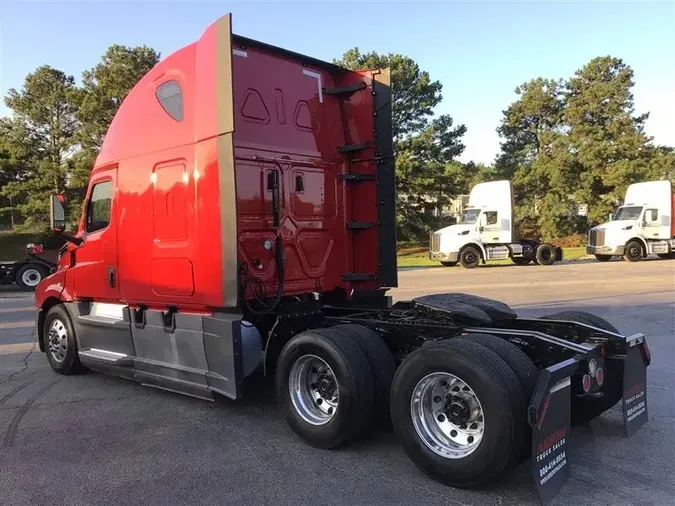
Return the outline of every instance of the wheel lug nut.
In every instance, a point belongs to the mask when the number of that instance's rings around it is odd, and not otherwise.
[[[453,437],[456,437],[457,435],[458,434],[456,430],[452,430],[450,434],[452,438]]]
[[[323,399],[322,398],[318,398],[316,402],[317,402],[317,404],[321,405],[323,403]]]
[[[440,403],[442,399],[441,398],[440,396],[435,396],[433,400],[434,400],[435,403]]]
[[[444,415],[443,414],[439,414],[437,418],[438,421],[440,422],[444,422],[446,419]]]

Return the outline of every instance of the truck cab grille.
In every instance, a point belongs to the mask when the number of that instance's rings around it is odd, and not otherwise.
[[[604,246],[605,240],[605,230],[589,230],[589,245],[594,246]]]
[[[433,252],[439,252],[440,250],[440,234],[431,234],[430,245],[430,251]]]

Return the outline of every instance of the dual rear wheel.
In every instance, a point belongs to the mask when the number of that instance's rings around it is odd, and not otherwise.
[[[290,340],[281,352],[276,369],[276,392],[279,405],[291,429],[309,444],[321,448],[334,448],[353,441],[375,425],[390,419],[397,436],[411,460],[423,471],[435,479],[452,486],[471,486],[489,481],[519,462],[529,451],[529,436],[526,420],[526,406],[536,383],[539,370],[519,348],[495,336],[475,334],[432,343],[421,347],[407,357],[397,370],[391,352],[376,332],[358,325],[340,325],[335,327],[304,332]]]

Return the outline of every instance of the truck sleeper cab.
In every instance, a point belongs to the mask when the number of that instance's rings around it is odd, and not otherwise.
[[[556,494],[570,470],[567,463],[550,465],[565,450],[564,441],[552,442],[573,421],[587,421],[618,403],[625,389],[644,394],[649,352],[644,335],[623,336],[606,321],[587,313],[558,313],[536,320],[520,319],[506,304],[464,294],[438,294],[393,304],[386,290],[397,285],[395,222],[395,185],[389,77],[387,69],[355,72],[233,34],[229,14],[210,25],[199,40],[168,57],[145,76],[126,98],[111,125],[92,174],[77,234],[66,235],[62,196],[51,197],[51,227],[70,242],[59,257],[58,268],[36,288],[37,330],[40,348],[55,372],[68,375],[84,367],[207,400],[221,394],[235,400],[244,395],[246,378],[260,370],[273,378],[278,404],[289,426],[307,443],[328,450],[362,437],[377,418],[389,417],[409,457],[428,474],[446,484],[470,487],[488,482],[531,454],[540,494]],[[646,407],[637,406],[627,424],[633,432],[646,421]]]
[[[562,249],[549,244],[527,239],[514,240],[513,194],[510,182],[505,180],[480,183],[473,187],[470,193],[468,205],[458,223],[434,232],[430,238],[429,259],[441,262],[442,266],[451,267],[459,263],[466,268],[475,268],[481,263],[491,260],[504,260],[510,257],[516,265],[526,265],[533,262],[539,265],[549,265],[562,260]]]
[[[675,194],[669,180],[634,183],[627,188],[623,205],[618,208],[609,221],[588,230],[587,254],[592,254],[601,262],[609,261],[613,256],[622,256],[626,261],[636,262],[654,253],[663,259],[675,259],[675,221],[673,217],[673,209],[675,209]]]

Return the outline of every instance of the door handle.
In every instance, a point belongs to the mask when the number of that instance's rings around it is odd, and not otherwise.
[[[116,284],[115,274],[115,270],[112,266],[108,268],[108,282],[109,286],[114,288]]]

